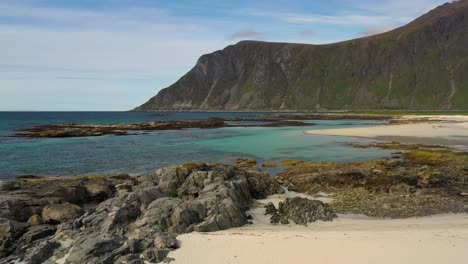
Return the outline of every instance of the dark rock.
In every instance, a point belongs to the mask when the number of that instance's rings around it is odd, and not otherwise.
[[[176,241],[176,236],[173,234],[162,233],[162,234],[157,235],[154,240],[154,244],[156,248],[161,249],[174,249],[178,248],[177,239]]]
[[[272,202],[270,202],[266,205],[265,206],[265,215],[273,215],[273,214],[277,213],[277,209],[276,208]]]
[[[18,244],[22,245],[26,245],[40,239],[42,239],[55,234],[56,228],[55,226],[47,225],[40,225],[36,226],[30,227],[26,233],[22,235],[18,242]]]
[[[109,254],[120,246],[118,242],[114,239],[110,238],[105,238],[100,236],[96,236],[91,236],[83,237],[76,242],[71,249],[67,258],[66,259],[66,263],[112,263],[113,261],[109,262]]]
[[[51,241],[47,240],[49,241],[43,241],[37,245],[25,256],[24,260],[26,263],[33,264],[41,264],[43,263],[53,255],[55,249],[59,248],[61,244],[55,241]]]
[[[10,252],[10,248],[13,244],[22,234],[26,232],[27,224],[18,222],[14,220],[4,219],[6,218],[0,218],[0,258],[8,256]]]
[[[118,258],[117,259],[115,262],[117,264],[143,264],[144,262],[144,261],[140,259],[140,254],[127,254],[129,255],[125,255]]]
[[[155,263],[163,262],[166,258],[169,252],[169,250],[165,249],[150,248],[146,250],[142,253],[142,254],[145,260]]]
[[[138,200],[139,200],[141,208],[140,207],[141,211],[144,211],[151,202],[158,199],[166,196],[166,194],[162,192],[159,188],[160,187],[147,187],[137,191]]]
[[[332,210],[328,205],[320,201],[316,200],[310,200],[306,198],[296,197],[292,198],[287,198],[284,202],[280,202],[278,212],[278,214],[274,214],[271,219],[271,223],[276,223],[280,222],[283,224],[288,224],[290,220],[297,224],[303,225],[307,225],[307,223],[314,222],[319,220],[324,221],[331,221],[338,216]]]
[[[280,223],[281,219],[281,215],[276,212],[270,217],[270,223],[275,224],[276,224]]]
[[[138,195],[135,193],[130,193],[124,196],[123,203],[111,208],[107,215],[107,217],[102,226],[102,232],[107,233],[117,228],[122,227],[127,225],[136,219],[140,214],[140,203],[138,199]]]

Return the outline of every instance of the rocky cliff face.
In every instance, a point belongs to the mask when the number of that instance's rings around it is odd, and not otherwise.
[[[160,91],[157,95],[135,110],[141,111],[160,110],[309,110],[318,108],[339,109],[468,109],[468,26],[468,0],[461,0],[448,4],[442,5],[405,26],[383,34],[339,43],[324,45],[314,45],[244,41],[221,50],[201,57],[194,68],[173,85]]]

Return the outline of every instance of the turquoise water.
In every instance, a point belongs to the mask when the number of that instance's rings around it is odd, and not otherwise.
[[[167,116],[157,116],[153,113],[129,113],[125,112],[89,113],[24,113],[0,112],[0,178],[9,178],[25,174],[42,175],[74,175],[118,172],[133,173],[140,173],[156,169],[162,166],[173,165],[195,161],[232,162],[239,157],[255,157],[259,162],[268,161],[277,161],[285,159],[298,159],[310,161],[347,161],[366,160],[390,156],[390,151],[374,149],[358,149],[351,147],[349,143],[367,143],[365,139],[303,134],[307,130],[326,128],[375,125],[380,122],[355,120],[309,121],[318,125],[302,127],[267,128],[263,127],[245,128],[193,129],[174,131],[158,131],[147,134],[126,136],[112,136],[77,138],[28,139],[11,137],[16,129],[50,123],[102,123],[139,122],[152,120],[200,119],[216,116],[254,116],[258,113],[179,113]]]

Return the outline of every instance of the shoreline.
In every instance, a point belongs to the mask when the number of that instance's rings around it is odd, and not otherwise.
[[[253,264],[292,263],[297,264],[320,263],[406,263],[416,264],[447,263],[460,264],[465,263],[468,253],[465,249],[468,247],[468,214],[457,214],[405,219],[386,220],[345,219],[341,218],[329,223],[313,223],[307,228],[303,227],[293,228],[274,226],[268,229],[263,229],[254,225],[248,227],[232,229],[213,233],[195,233],[180,235],[181,248],[170,253],[168,257],[175,258],[174,263],[232,263]]]
[[[269,224],[268,216],[263,215],[264,208],[258,207],[249,211],[253,217],[253,224],[237,228],[209,233],[200,233],[196,232],[178,236],[181,248],[169,253],[168,257],[175,259],[172,263],[208,263],[259,264],[284,263],[305,264],[318,262],[325,263],[397,263],[426,264],[447,262],[448,263],[464,263],[468,255],[464,249],[468,246],[468,213],[452,214],[444,214],[422,217],[416,217],[401,219],[390,219],[374,218],[357,215],[341,215],[331,222],[319,222],[310,223],[306,226],[296,225],[275,225]],[[297,196],[314,198],[307,195],[297,193],[271,196],[266,199],[257,201],[263,204],[270,202],[276,203],[283,198]]]
[[[384,141],[393,141],[406,144],[444,145],[453,146],[468,146],[468,116],[453,115],[455,116],[405,116],[400,120],[411,121],[417,118],[424,118],[426,120],[408,124],[390,124],[361,128],[343,128],[331,129],[311,130],[305,131],[306,134],[366,138]]]

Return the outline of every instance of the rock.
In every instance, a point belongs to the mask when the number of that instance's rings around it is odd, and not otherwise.
[[[2,217],[17,221],[24,222],[28,220],[30,216],[41,213],[43,207],[49,203],[58,200],[51,197],[48,202],[44,199],[35,199],[35,197],[31,197],[26,195],[20,195],[10,194],[8,190],[0,193],[0,217]],[[18,188],[23,188],[23,186],[18,186]],[[25,186],[26,188],[29,186]]]
[[[143,262],[140,258],[140,254],[130,254],[119,257],[115,262],[117,264],[144,264],[144,260]]]
[[[111,196],[115,191],[115,187],[108,181],[104,178],[100,179],[96,179],[84,182],[84,188],[85,186],[87,192],[90,199],[93,200],[101,201]]]
[[[336,215],[327,204],[317,200],[310,200],[306,198],[296,197],[292,198],[287,198],[284,202],[280,202],[278,211],[278,215],[273,215],[271,221],[273,223],[278,223],[278,221],[284,224],[288,224],[291,219],[295,224],[306,225],[311,222],[314,222],[319,220],[324,221],[331,221],[338,216]]]
[[[163,168],[153,173],[149,173],[138,176],[84,177],[61,179],[27,179],[15,180],[2,184],[0,192],[4,207],[0,207],[0,213],[11,217],[25,209],[21,217],[23,223],[5,218],[0,221],[0,233],[2,237],[1,253],[9,262],[16,261],[31,262],[33,257],[39,262],[51,263],[52,259],[67,263],[135,263],[163,261],[171,262],[167,257],[168,252],[178,247],[176,235],[194,231],[207,232],[242,226],[248,223],[247,211],[254,197],[262,198],[284,190],[275,181],[256,167],[246,168],[210,163],[198,163],[188,165]],[[99,201],[101,199],[106,199],[84,213],[80,207],[66,201],[73,200],[80,201],[85,204]],[[111,187],[122,183],[128,186],[120,191]],[[58,191],[61,187],[67,189],[64,195]],[[39,224],[41,219],[50,225]]]
[[[276,224],[280,223],[281,219],[281,217],[278,213],[274,213],[270,218],[270,223],[275,224]]]
[[[32,215],[28,220],[27,223],[31,225],[32,226],[34,226],[43,224],[43,221],[41,216],[37,214]]]
[[[166,258],[169,252],[170,251],[166,249],[148,248],[150,249],[146,249],[142,254],[142,255],[144,258],[144,259],[149,261],[152,263],[157,263],[165,261]]]
[[[78,240],[73,246],[70,251],[65,263],[113,263],[110,253],[119,247],[121,245],[114,239],[110,238],[106,238],[99,236],[85,236]]]
[[[169,198],[162,198],[155,201],[149,205],[145,213],[136,224],[139,226],[146,226],[152,229],[156,228],[162,231],[166,231],[172,233],[184,233],[193,231],[193,225],[200,223],[206,216],[206,208],[201,203],[193,201],[189,202],[185,202],[179,199]]]
[[[285,192],[284,189],[271,177],[257,168],[255,169],[251,169],[247,170],[247,177],[250,193],[254,199],[263,199],[270,195],[277,194],[281,194]]]
[[[26,245],[35,241],[38,240],[54,235],[56,231],[56,227],[55,226],[47,225],[40,225],[36,226],[30,227],[26,233],[22,235],[18,242],[19,245]]]
[[[262,165],[262,167],[275,167],[278,165],[276,163],[272,162],[264,162]]]
[[[0,258],[7,256],[10,252],[8,251],[15,241],[17,239],[26,231],[27,224],[18,222],[14,220],[4,219],[6,218],[0,218]]]
[[[42,212],[42,218],[44,222],[49,223],[58,223],[77,218],[81,216],[84,212],[81,207],[70,203],[65,203],[61,204],[55,204],[49,205],[44,208]]]
[[[170,234],[164,233],[163,234],[159,234],[159,235],[155,237],[154,242],[155,247],[159,249],[174,249],[178,248],[176,237],[174,234]]]
[[[113,230],[127,225],[136,219],[140,214],[140,203],[138,199],[138,193],[130,193],[122,197],[113,199],[114,200],[121,201],[121,198],[124,198],[123,203],[115,206],[111,208],[109,214],[108,212],[107,217],[102,225],[102,231],[104,234],[113,231]]]
[[[158,188],[160,187],[147,187],[137,191],[138,200],[139,200],[141,208],[140,207],[141,211],[144,211],[151,202],[158,199],[167,196]]]
[[[61,244],[55,241],[42,241],[42,242],[35,246],[25,257],[24,261],[25,263],[34,264],[41,264],[43,263],[53,255],[55,249],[59,248]]]
[[[244,167],[251,167],[256,165],[257,163],[257,161],[255,159],[251,158],[240,158],[235,161],[235,164],[236,162],[237,166]]]
[[[129,135],[128,131],[144,131],[167,130],[175,130],[187,128],[219,128],[227,125],[221,120],[209,119],[207,120],[194,120],[156,121],[144,122],[140,123],[118,124],[54,124],[38,126],[22,130],[17,133],[16,136],[35,138],[50,137],[48,138],[82,137],[98,136],[109,135]]]
[[[265,215],[273,215],[273,214],[277,213],[277,209],[276,208],[272,202],[270,202],[266,205],[265,206]]]

